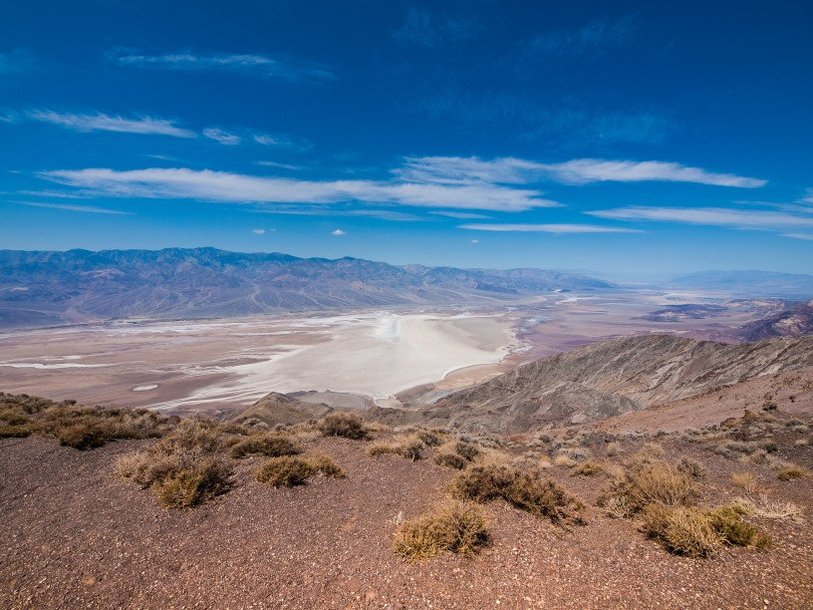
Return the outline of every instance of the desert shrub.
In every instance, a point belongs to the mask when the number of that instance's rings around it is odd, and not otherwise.
[[[347,477],[345,471],[328,457],[324,455],[316,455],[308,458],[311,464],[317,471],[326,477],[339,479]]]
[[[758,528],[742,519],[747,512],[736,504],[732,504],[706,512],[712,527],[724,541],[732,545],[762,549],[769,548],[772,542],[769,536],[760,532]]]
[[[640,512],[649,504],[657,503],[669,506],[690,504],[696,495],[695,485],[691,478],[681,472],[675,467],[665,462],[656,462],[651,464],[628,470],[623,478],[614,482],[609,495],[616,498],[616,504],[625,508],[628,515]]]
[[[737,486],[750,493],[756,493],[759,489],[759,485],[755,476],[750,473],[736,473],[731,476],[732,483]]]
[[[616,441],[613,441],[606,444],[604,448],[605,454],[608,457],[612,457],[618,454],[621,449],[620,443]]]
[[[34,431],[33,425],[28,424],[17,424],[13,425],[0,425],[0,438],[22,438],[31,435]]]
[[[467,466],[468,462],[465,458],[458,454],[450,451],[438,451],[434,458],[435,463],[455,469],[461,470]]]
[[[319,421],[318,428],[322,435],[327,437],[332,436],[342,437],[354,440],[363,440],[369,438],[369,431],[358,414],[352,413],[332,413],[327,415]]]
[[[260,482],[269,484],[275,487],[292,487],[305,484],[309,478],[313,477],[318,472],[309,460],[300,457],[288,456],[282,456],[268,459],[255,471],[255,478]]]
[[[577,465],[572,471],[571,476],[594,476],[603,473],[604,469],[601,464],[594,460],[590,459]]]
[[[396,454],[414,461],[422,459],[425,445],[416,434],[415,436],[397,439],[390,443],[379,442],[370,446],[367,452],[372,457],[385,454]]]
[[[811,472],[803,467],[791,464],[781,466],[777,471],[777,478],[781,481],[790,481],[790,480],[807,478],[811,476]]]
[[[429,430],[418,430],[415,435],[426,447],[437,447],[444,443],[444,436],[440,432]]]
[[[418,560],[432,557],[443,551],[447,551],[466,556],[471,556],[490,541],[485,521],[477,507],[467,503],[455,503],[444,504],[415,519],[404,522],[395,533],[394,548],[396,553],[410,560]]]
[[[214,423],[203,420],[183,420],[175,431],[165,436],[154,445],[146,450],[122,456],[117,462],[116,469],[118,475],[133,481],[143,488],[151,488],[161,504],[169,508],[180,508],[196,506],[228,490],[231,484],[232,467],[222,455],[224,446],[222,437]]]
[[[210,457],[198,461],[193,464],[175,470],[155,483],[154,492],[162,505],[169,508],[183,508],[196,506],[211,498],[224,492],[228,489],[231,470],[225,461],[216,457]]]
[[[305,484],[311,478],[321,473],[325,476],[333,478],[344,478],[345,474],[344,470],[338,466],[326,456],[319,456],[311,458],[296,456],[281,456],[268,459],[255,471],[255,478],[259,481],[275,487],[292,487]]]
[[[453,450],[467,461],[473,461],[478,458],[481,453],[480,449],[476,445],[461,440],[456,442]]]
[[[250,455],[257,454],[269,457],[278,457],[288,455],[295,455],[301,453],[302,449],[297,445],[288,437],[284,435],[276,433],[265,433],[263,434],[256,434],[238,438],[231,446],[230,451],[231,456],[238,459]]]
[[[706,468],[700,463],[689,458],[682,458],[677,465],[677,469],[682,473],[696,480],[704,479],[707,473]]]
[[[566,453],[559,453],[554,457],[553,464],[558,467],[568,468],[572,468],[576,466],[578,462]]]
[[[545,517],[556,523],[583,523],[579,514],[585,506],[552,481],[542,480],[537,472],[529,472],[503,465],[475,466],[458,475],[452,485],[452,494],[459,499],[485,502],[501,498],[518,509],[526,511],[536,516]]]
[[[702,510],[684,506],[670,506],[659,503],[652,503],[645,508],[642,514],[642,528],[648,536],[658,540],[672,553],[693,557],[706,557],[715,553],[723,541],[712,525],[706,514]]]
[[[398,445],[394,443],[376,442],[369,446],[367,450],[367,454],[372,457],[388,454],[398,454],[400,449]]]
[[[774,500],[765,495],[760,495],[754,498],[745,498],[739,497],[731,504],[737,506],[742,513],[768,519],[789,520],[797,521],[801,519],[802,515],[802,509],[796,504],[779,500]]]

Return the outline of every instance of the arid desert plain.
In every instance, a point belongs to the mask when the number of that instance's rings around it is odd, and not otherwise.
[[[703,301],[707,295],[628,291],[607,295],[556,294],[505,307],[375,310],[336,314],[262,316],[226,319],[157,321],[123,320],[108,323],[0,333],[0,376],[5,390],[106,405],[114,404],[191,411],[214,411],[227,404],[231,408],[252,403],[269,392],[311,392],[310,399],[345,407],[361,406],[373,402],[383,406],[430,401],[446,392],[480,382],[521,363],[601,338],[639,332],[674,332],[698,338],[731,339],[736,328],[759,314],[760,308],[753,305],[729,307],[724,313],[705,319],[658,321],[642,319],[645,314],[671,303]]]

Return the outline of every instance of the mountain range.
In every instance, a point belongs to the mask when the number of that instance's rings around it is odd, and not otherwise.
[[[238,253],[209,248],[172,248],[160,250],[54,251],[0,251],[0,327],[22,327],[91,322],[124,317],[178,318],[216,317],[297,311],[312,311],[384,306],[487,303],[558,290],[604,290],[614,287],[608,282],[572,273],[527,268],[506,270],[468,269],[414,265],[399,266],[356,258],[302,258],[280,253]]]

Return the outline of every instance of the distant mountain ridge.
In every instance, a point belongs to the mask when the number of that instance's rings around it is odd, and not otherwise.
[[[400,305],[471,304],[498,301],[562,289],[581,290],[602,290],[612,288],[611,283],[581,275],[540,269],[485,270],[415,265],[399,266],[386,263],[348,257],[337,259],[301,258],[281,253],[238,253],[209,248],[171,248],[159,250],[138,250],[0,251],[0,327],[21,327],[86,322],[125,317],[210,317]]]
[[[813,298],[813,275],[762,271],[703,271],[684,275],[674,278],[668,285],[674,288],[697,290],[712,292],[722,292],[750,297],[763,296],[805,300]]]

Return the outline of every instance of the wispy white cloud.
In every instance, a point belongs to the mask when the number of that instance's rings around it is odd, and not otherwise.
[[[709,207],[667,207],[631,206],[622,208],[589,211],[585,213],[595,217],[618,220],[674,222],[701,225],[720,226],[743,229],[788,229],[813,227],[813,217],[807,217],[775,211],[751,210]]]
[[[184,138],[196,138],[195,132],[176,126],[172,121],[150,117],[129,118],[101,113],[91,114],[80,114],[64,113],[48,110],[34,110],[26,113],[27,117],[34,120],[49,123],[82,132],[99,131],[105,131],[126,133],[163,135]]]
[[[207,71],[217,71],[294,81],[329,81],[337,79],[335,74],[325,67],[315,63],[301,61],[288,57],[259,54],[240,54],[196,53],[188,51],[182,51],[155,55],[123,52],[114,52],[109,55],[118,65],[142,68],[206,72]]]
[[[477,213],[464,212],[446,211],[431,211],[430,214],[440,216],[456,219],[463,220],[489,219],[490,217],[486,215]]]
[[[221,144],[232,146],[240,144],[242,140],[240,136],[234,133],[213,127],[203,129],[203,135],[207,138],[214,140]]]
[[[270,167],[288,170],[295,171],[299,171],[304,168],[300,166],[284,163],[272,161],[258,161],[255,165],[266,167]]]
[[[208,170],[154,168],[124,171],[102,168],[42,172],[41,176],[50,180],[102,195],[156,198],[175,198],[237,203],[332,203],[354,201],[396,204],[408,206],[513,212],[554,205],[543,198],[538,190],[509,187],[493,184],[450,184],[356,180],[312,181],[273,177],[263,177]]]
[[[458,227],[462,229],[481,231],[500,232],[541,232],[563,234],[586,233],[639,233],[642,231],[632,229],[586,224],[465,224]]]
[[[780,234],[784,237],[800,240],[809,241],[813,241],[813,233],[799,233],[793,232],[791,233],[786,233]]]
[[[252,229],[252,233],[256,235],[263,235],[266,233],[266,229],[256,228],[254,229]]]
[[[653,181],[683,182],[732,187],[755,188],[766,185],[765,180],[728,174],[709,172],[702,169],[671,162],[586,159],[576,159],[560,163],[543,163],[510,157],[498,158],[488,161],[475,157],[407,157],[402,168],[396,170],[398,176],[406,181],[435,182],[449,184],[464,184],[474,182],[509,184],[523,184],[548,180],[577,185],[598,182],[630,182]]]
[[[74,212],[115,215],[131,215],[131,213],[118,210],[92,206],[79,205],[35,202],[29,202],[19,201],[18,204],[32,207],[56,209],[57,210]]]
[[[335,229],[337,230],[332,231],[331,234],[338,237],[346,235],[345,231],[344,231],[340,229]]]

